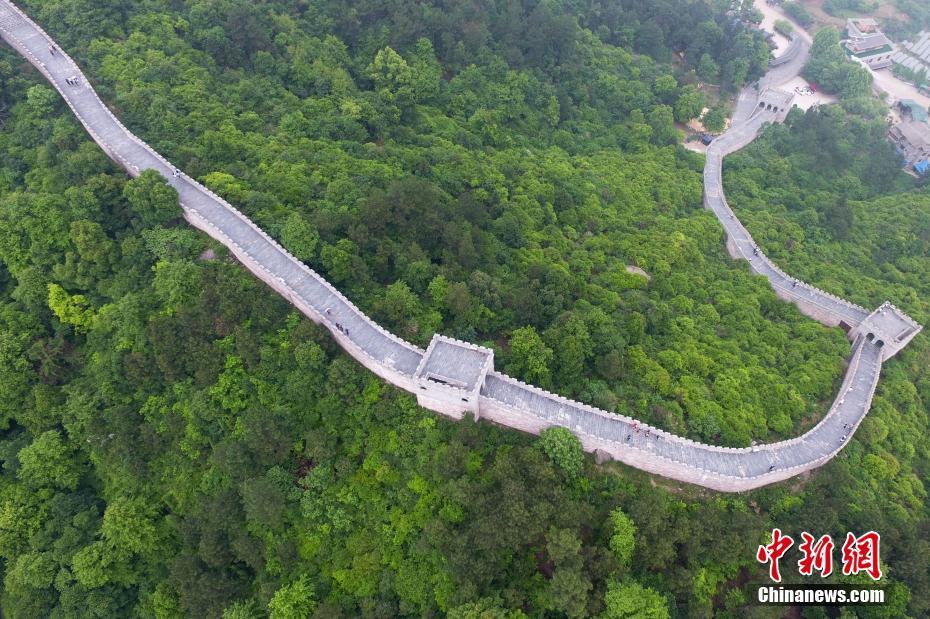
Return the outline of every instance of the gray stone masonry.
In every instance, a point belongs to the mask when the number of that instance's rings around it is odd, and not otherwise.
[[[921,329],[920,325],[889,302],[885,302],[865,319],[851,335],[865,337],[867,341],[874,341],[878,347],[882,349],[882,360],[890,358],[903,348]]]
[[[799,54],[804,54],[805,40],[796,33],[792,33],[791,40],[789,46],[779,57],[771,60],[769,66],[773,68],[786,64],[796,59]]]
[[[760,113],[764,111],[772,112],[771,117],[778,121],[783,121],[793,104],[794,94],[792,93],[769,87],[764,89],[758,96],[758,102],[756,108],[756,113]]]
[[[339,345],[362,365],[397,387],[415,394],[420,405],[459,420],[466,414],[534,434],[552,425],[567,427],[576,434],[585,448],[643,470],[722,491],[743,491],[789,478],[822,465],[844,447],[868,411],[884,360],[899,351],[922,327],[887,302],[874,313],[786,275],[763,254],[727,204],[723,193],[721,173],[723,156],[750,143],[764,123],[777,120],[789,103],[775,88],[797,75],[809,54],[809,45],[797,39],[760,82],[740,93],[732,128],[709,146],[705,167],[705,205],[722,222],[731,256],[747,260],[753,272],[766,277],[780,297],[798,305],[802,312],[828,325],[845,325],[854,344],[840,392],[824,419],[804,435],[778,443],[742,448],[727,448],[703,444],[653,428],[631,418],[606,412],[533,387],[493,370],[493,353],[489,349],[437,335],[425,351],[391,334],[369,318],[322,277],[300,262],[234,207],[179,170],[128,130],[105,106],[75,63],[48,35],[9,0],[0,0],[0,36],[39,70],[57,90],[97,144],[133,177],[150,168],[158,172],[178,191],[186,220],[230,249],[243,265],[315,322],[327,328]],[[758,107],[760,90],[772,105]]]
[[[459,416],[466,411],[470,411],[476,418],[480,416],[478,395],[488,372],[493,369],[493,351],[489,349],[436,334],[433,338],[416,371],[418,401],[428,408],[442,407],[442,412],[451,416]]]

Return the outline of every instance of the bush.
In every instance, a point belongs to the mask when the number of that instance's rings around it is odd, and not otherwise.
[[[726,120],[726,114],[724,108],[721,106],[715,106],[707,111],[702,118],[702,123],[707,131],[714,133],[717,133],[721,131],[725,128]]]
[[[542,449],[558,468],[570,479],[575,479],[581,475],[584,463],[584,457],[582,447],[578,439],[568,429],[561,427],[552,427],[542,431],[540,438]]]
[[[774,27],[775,31],[789,38],[794,32],[794,28],[791,23],[786,20],[779,19],[774,21]]]
[[[809,11],[804,6],[797,2],[786,2],[782,5],[786,14],[787,14],[802,26],[806,27],[813,23],[813,18]]]

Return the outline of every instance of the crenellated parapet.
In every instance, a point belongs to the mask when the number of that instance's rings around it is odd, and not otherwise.
[[[750,88],[740,94],[738,122],[708,148],[705,170],[705,206],[713,211],[724,227],[731,257],[746,259],[755,273],[766,276],[780,298],[796,303],[802,312],[826,324],[847,326],[853,344],[845,379],[829,412],[813,429],[798,437],[776,443],[737,448],[708,445],[655,428],[634,419],[566,398],[494,371],[494,353],[491,349],[436,334],[425,351],[382,328],[319,274],[298,259],[230,203],[178,169],[130,131],[105,106],[76,64],[52,39],[9,0],[0,0],[0,36],[39,70],[60,93],[73,113],[108,156],[134,177],[152,168],[177,190],[186,221],[225,246],[250,271],[310,319],[326,328],[346,353],[387,382],[415,395],[421,406],[459,420],[466,414],[534,434],[552,426],[568,427],[586,448],[649,472],[723,491],[742,491],[777,482],[822,465],[842,449],[869,410],[883,361],[900,351],[922,327],[888,302],[873,312],[790,277],[763,254],[727,203],[722,188],[722,158],[752,141],[763,123],[777,121],[791,103],[775,88],[782,77],[798,70],[808,51],[807,43],[792,44],[789,58],[777,64],[761,82],[761,94]]]
[[[923,329],[918,323],[887,300],[866,318],[852,333],[855,337],[864,337],[867,341],[874,342],[882,351],[885,360],[895,355],[915,337]]]
[[[432,339],[415,372],[418,402],[423,406],[460,419],[465,412],[471,412],[476,419],[480,416],[479,395],[489,371],[493,370],[494,352],[490,349],[437,334]]]

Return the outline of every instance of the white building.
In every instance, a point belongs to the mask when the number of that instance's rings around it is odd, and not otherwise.
[[[892,65],[892,57],[895,52],[892,42],[881,32],[876,21],[870,18],[852,18],[847,21],[846,29],[847,39],[844,43],[847,53],[861,60],[873,69],[880,69]]]

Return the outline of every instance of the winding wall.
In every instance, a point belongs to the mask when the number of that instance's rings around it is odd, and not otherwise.
[[[181,172],[124,127],[99,98],[75,63],[62,51],[53,51],[54,41],[9,0],[0,0],[0,35],[47,78],[100,147],[132,176],[154,168],[178,191],[186,220],[229,248],[242,264],[315,322],[326,327],[344,350],[387,382],[417,395],[421,404],[454,418],[462,418],[466,411],[500,424],[535,434],[554,424],[572,429],[588,451],[599,450],[617,460],[646,471],[724,491],[741,491],[780,481],[824,464],[841,449],[868,411],[884,358],[890,355],[872,335],[854,335],[852,353],[841,390],[826,417],[806,434],[786,441],[748,448],[726,448],[703,444],[547,392],[494,371],[483,373],[477,402],[469,402],[464,391],[419,380],[417,374],[427,352],[385,331],[314,271],[295,258],[233,206]],[[749,143],[769,117],[755,110],[757,94],[747,88],[739,97],[734,128],[711,145],[707,156],[705,205],[718,216],[726,232],[731,255],[748,259],[753,270],[769,279],[779,296],[798,304],[804,312],[829,325],[844,323],[853,328],[870,319],[865,309],[790,278],[757,250],[750,236],[726,203],[722,188],[721,171],[723,156]],[[807,55],[806,42],[790,47],[791,58],[780,62],[760,82],[760,89],[777,84],[797,74]],[[910,339],[921,328],[905,321]]]

